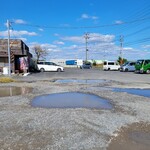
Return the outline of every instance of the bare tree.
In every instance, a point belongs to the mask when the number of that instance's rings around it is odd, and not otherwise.
[[[37,62],[41,59],[45,59],[45,57],[46,57],[48,53],[46,49],[41,49],[43,48],[39,45],[35,45],[33,48],[33,50],[36,56]]]

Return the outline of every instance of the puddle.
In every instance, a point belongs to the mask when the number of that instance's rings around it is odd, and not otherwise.
[[[115,136],[114,140],[113,138],[107,150],[121,150],[119,149],[124,150],[149,150],[150,148],[150,125],[143,124],[139,123],[135,123],[131,125],[126,128],[122,128],[120,132],[116,138]]]
[[[116,92],[128,92],[126,93],[137,95],[146,97],[150,97],[150,89],[140,89],[126,88],[113,88],[113,91]]]
[[[27,94],[31,92],[32,92],[32,88],[26,87],[15,87],[12,86],[8,87],[0,87],[0,97],[13,96],[18,95],[22,95]]]
[[[81,80],[71,79],[66,79],[64,80],[57,80],[54,82],[59,83],[75,83],[88,84],[94,84],[103,83],[107,81],[105,80],[99,80],[101,79],[97,80],[91,79],[86,80],[82,80],[81,78]]]
[[[46,95],[39,96],[33,99],[32,103],[30,104],[34,107],[54,108],[95,108],[108,109],[112,109],[112,105],[110,104],[108,100],[103,99],[100,97],[92,94],[88,94],[76,92],[67,92],[63,93],[58,93]]]

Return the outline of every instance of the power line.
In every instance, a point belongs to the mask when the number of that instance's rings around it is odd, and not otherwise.
[[[150,29],[150,26],[144,28],[134,32],[126,35],[124,36],[127,37],[132,36],[142,32],[147,30]]]
[[[26,26],[34,27],[38,28],[53,29],[80,29],[95,28],[99,28],[108,27],[119,26],[129,24],[131,24],[144,21],[147,20],[149,20],[150,18],[150,17],[145,17],[147,18],[142,18],[130,21],[119,23],[121,24],[116,23],[112,24],[108,24],[96,26],[77,26],[79,27],[75,26],[65,27],[51,26],[45,26],[39,25],[25,24],[21,24],[19,25]],[[11,22],[14,23],[16,22]]]
[[[127,45],[126,46],[139,44],[140,43],[145,43],[150,41],[150,37],[146,37],[148,38],[139,39],[134,41],[131,41],[123,44]]]

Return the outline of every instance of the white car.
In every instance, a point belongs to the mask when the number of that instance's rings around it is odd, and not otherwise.
[[[114,61],[104,61],[103,68],[103,70],[119,70],[120,68],[120,66],[118,62]]]
[[[38,69],[42,72],[47,71],[55,71],[60,72],[64,71],[64,68],[63,67],[56,64],[52,62],[42,61],[38,61],[40,62],[37,62]]]

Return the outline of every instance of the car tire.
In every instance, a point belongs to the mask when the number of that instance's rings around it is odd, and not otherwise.
[[[128,69],[126,67],[125,72],[128,72]]]
[[[150,69],[149,69],[145,72],[148,74],[150,74]]]
[[[40,71],[43,72],[46,70],[43,68],[41,68]]]
[[[61,72],[61,68],[59,68],[58,67],[57,72]]]

